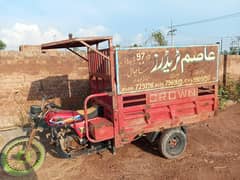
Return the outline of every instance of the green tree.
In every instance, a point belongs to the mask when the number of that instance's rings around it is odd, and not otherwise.
[[[232,55],[239,55],[240,53],[240,49],[237,47],[230,47],[230,49],[229,54]]]
[[[116,44],[115,47],[116,48],[120,48],[120,44]]]
[[[2,50],[6,48],[6,44],[1,40],[0,41],[0,50]]]
[[[156,31],[151,34],[151,35],[153,39],[157,44],[157,45],[162,46],[168,45],[167,44],[167,42],[162,32],[160,31]]]
[[[134,43],[134,44],[129,47],[142,47],[142,45]]]

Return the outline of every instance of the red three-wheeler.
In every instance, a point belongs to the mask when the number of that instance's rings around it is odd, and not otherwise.
[[[43,97],[42,106],[34,105],[30,106],[30,115],[33,125],[29,135],[25,137],[19,137],[6,144],[1,153],[1,163],[4,171],[9,174],[15,176],[25,175],[37,170],[43,163],[45,156],[45,149],[41,142],[35,137],[38,130],[48,130],[49,138],[60,156],[68,158],[86,153],[98,152],[104,149],[108,149],[114,154],[118,148],[144,136],[151,144],[156,144],[162,156],[170,159],[179,157],[185,149],[187,144],[187,138],[186,125],[206,120],[213,116],[217,109],[218,77],[218,64],[219,54],[217,45],[209,45],[178,47],[148,47],[126,48],[115,48],[112,43],[112,37],[92,37],[90,38],[72,38],[65,40],[47,43],[41,45],[42,50],[66,48],[88,64],[90,93],[82,103],[84,108],[80,110],[64,110],[53,103],[48,101]],[[87,52],[83,53],[74,50],[78,47],[85,48]]]

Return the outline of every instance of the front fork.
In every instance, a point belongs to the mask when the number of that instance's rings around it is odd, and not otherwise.
[[[32,127],[32,128],[29,135],[29,139],[27,143],[26,149],[25,150],[25,154],[28,152],[31,146],[33,140],[36,134],[37,130],[35,127]]]

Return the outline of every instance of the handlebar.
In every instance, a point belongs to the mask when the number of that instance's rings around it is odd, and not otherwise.
[[[58,109],[61,108],[54,103],[49,101],[49,99],[51,99],[55,97],[53,96],[48,96],[44,94],[42,97],[41,106],[42,112],[46,107],[47,109],[58,108]]]

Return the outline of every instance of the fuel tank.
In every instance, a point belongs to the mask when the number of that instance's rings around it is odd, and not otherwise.
[[[69,123],[71,123],[75,121],[81,121],[83,120],[83,116],[78,113],[77,111],[67,110],[59,110],[57,111],[50,111],[46,113],[45,118],[44,118],[46,122],[49,126],[62,125]]]

